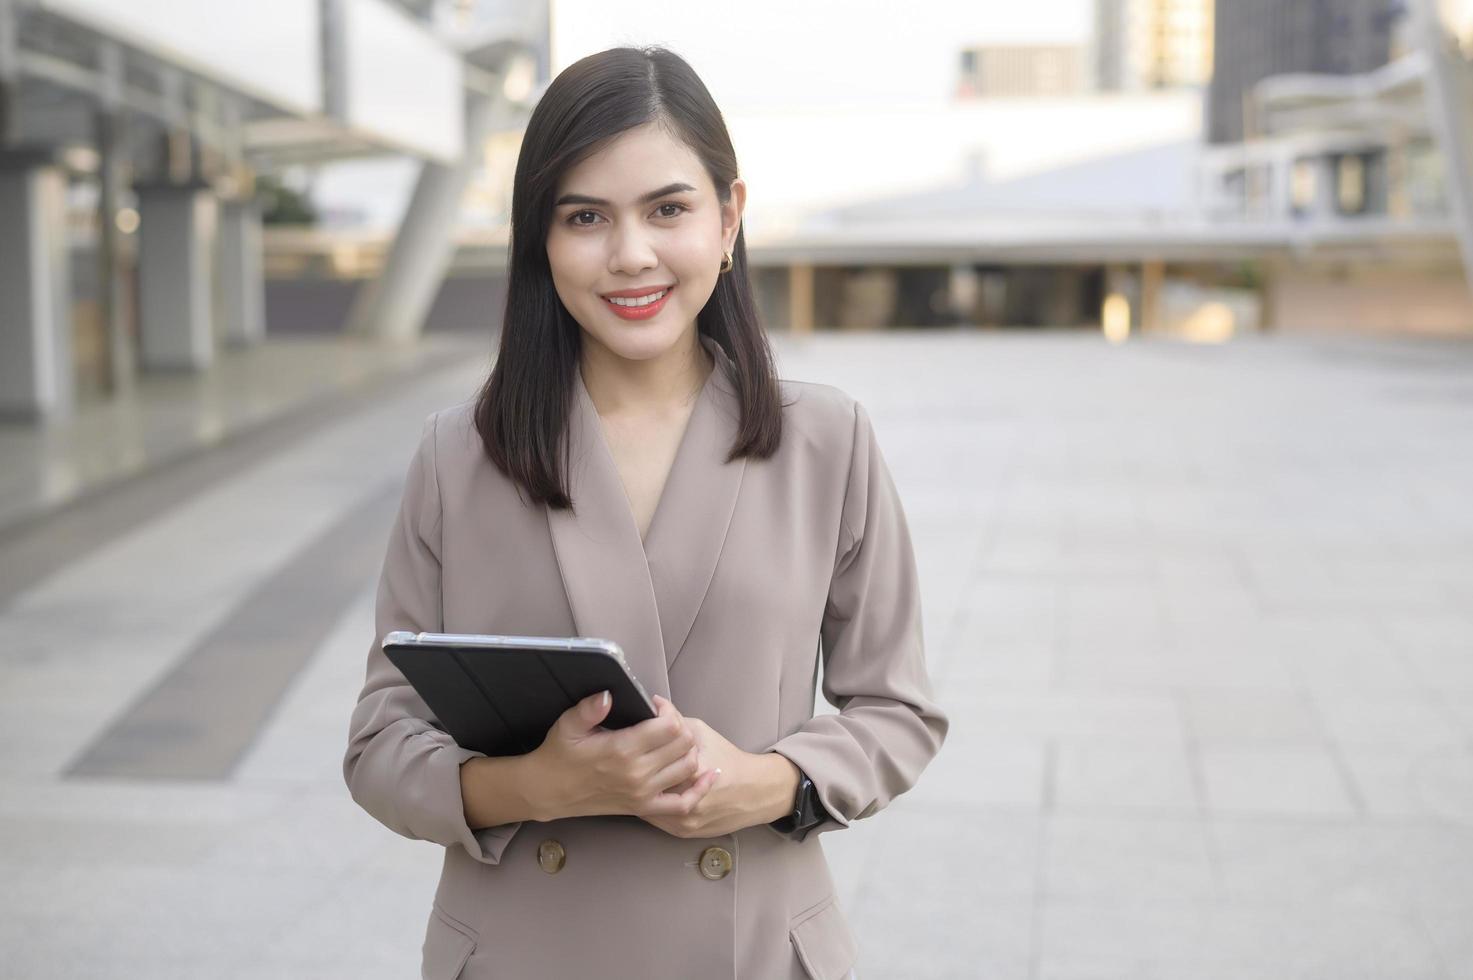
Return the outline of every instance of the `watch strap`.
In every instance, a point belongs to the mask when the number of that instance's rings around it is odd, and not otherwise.
[[[770,823],[773,828],[797,841],[802,841],[811,829],[821,823],[829,816],[818,797],[817,789],[807,774],[800,769],[798,785],[795,794],[793,809],[789,814]]]

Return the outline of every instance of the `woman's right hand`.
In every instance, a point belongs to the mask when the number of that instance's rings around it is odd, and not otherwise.
[[[611,706],[604,703],[605,691],[585,698],[562,714],[529,760],[545,780],[548,818],[602,814],[653,815],[687,814],[715,783],[715,770],[698,775],[700,762],[695,736],[671,701],[655,694],[656,717],[622,729],[606,730],[600,727]],[[690,785],[678,793],[665,791],[689,781]]]

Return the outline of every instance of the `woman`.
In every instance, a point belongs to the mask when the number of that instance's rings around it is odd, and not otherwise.
[[[515,174],[508,298],[498,360],[476,400],[431,415],[411,464],[377,593],[376,630],[595,636],[615,640],[658,707],[658,717],[620,731],[598,727],[608,710],[598,694],[568,709],[534,753],[492,758],[457,746],[374,642],[351,727],[343,774],[356,802],[396,833],[445,845],[444,862],[423,945],[424,978],[840,978],[851,975],[858,953],[819,842],[821,835],[873,814],[911,787],[941,746],[949,726],[925,672],[916,568],[903,511],[863,407],[833,386],[778,380],[752,298],[740,221],[746,192],[721,115],[692,68],[666,49],[619,47],[579,60],[554,79],[530,118]],[[812,717],[821,642],[825,697],[841,711]]]

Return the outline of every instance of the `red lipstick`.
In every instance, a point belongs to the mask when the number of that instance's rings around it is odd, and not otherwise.
[[[659,292],[659,289],[640,289],[624,290],[604,295],[605,303],[615,314],[626,320],[645,320],[657,315],[668,300],[674,286],[664,287],[664,295],[658,300],[643,306],[621,306],[610,301],[609,297],[632,298]]]

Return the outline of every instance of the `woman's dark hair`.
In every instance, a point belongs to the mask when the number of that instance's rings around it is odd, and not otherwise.
[[[551,82],[530,116],[516,166],[512,198],[507,297],[498,357],[475,405],[475,423],[489,458],[533,500],[557,509],[574,507],[568,488],[567,429],[581,342],[580,326],[559,300],[552,278],[545,245],[560,176],[613,138],[634,127],[655,121],[691,148],[701,160],[723,205],[731,199],[730,183],[738,176],[735,154],[724,120],[704,84],[685,60],[665,48],[625,46],[590,55],[570,65]],[[782,404],[772,353],[758,317],[749,279],[743,230],[738,228],[731,270],[718,275],[714,292],[697,317],[697,333],[712,338],[730,358],[735,376],[729,379],[741,402],[741,421],[726,461],[745,456],[768,458],[781,440]]]

